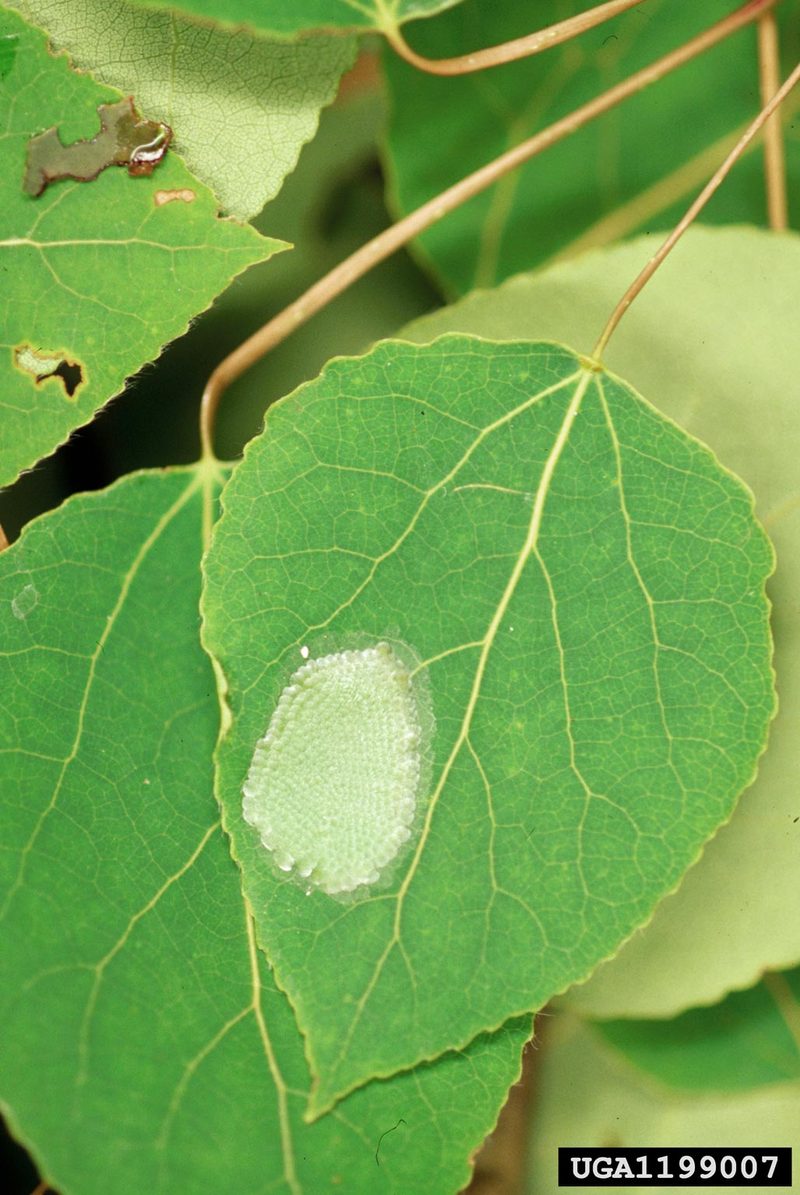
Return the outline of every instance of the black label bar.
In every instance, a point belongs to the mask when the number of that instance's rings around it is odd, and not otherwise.
[[[787,1147],[675,1148],[640,1147],[619,1149],[581,1148],[558,1148],[558,1183],[561,1187],[614,1185],[633,1188],[655,1186],[673,1187],[688,1186],[761,1186],[792,1187],[792,1149]]]

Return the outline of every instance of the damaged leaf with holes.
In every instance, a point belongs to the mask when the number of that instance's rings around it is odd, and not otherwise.
[[[49,356],[44,356],[38,353],[29,345],[24,345],[14,349],[14,363],[19,369],[28,374],[39,384],[50,378],[60,379],[67,397],[72,399],[83,380],[82,368],[77,362],[69,361],[66,352],[58,352]]]
[[[316,134],[320,110],[333,101],[341,74],[353,63],[355,40],[345,36],[306,36],[295,41],[275,40],[240,29],[232,33],[184,15],[171,5],[163,11],[143,10],[131,0],[82,0],[66,3],[61,0],[13,0],[12,8],[47,31],[55,50],[66,50],[77,67],[91,72],[98,81],[135,95],[139,107],[151,117],[168,123],[174,131],[173,147],[193,173],[215,193],[225,213],[244,220],[254,217],[280,190],[286,176],[295,168],[302,146]],[[290,13],[295,6],[280,0],[281,7]]]
[[[164,157],[172,136],[169,126],[142,118],[137,114],[132,97],[114,103],[98,105],[100,132],[93,138],[64,145],[55,127],[31,138],[28,144],[25,176],[23,186],[26,192],[35,197],[41,195],[49,184],[60,179],[73,179],[77,181],[91,181],[109,166],[126,166],[131,176],[149,175]]]
[[[321,376],[269,410],[265,427],[230,480],[206,565],[204,641],[223,669],[232,723],[218,751],[218,795],[262,943],[307,1037],[317,1113],[374,1074],[387,1075],[464,1044],[511,1016],[537,1008],[612,952],[670,891],[752,780],[774,708],[765,581],[773,567],[772,549],[754,517],[752,495],[703,446],[662,416],[622,381],[559,345],[446,336],[425,347],[385,341],[363,358],[331,362]],[[243,814],[242,797],[254,751],[301,659],[382,643],[412,652],[429,685],[433,731],[414,833],[393,873],[345,903],[287,880]],[[325,725],[295,745],[291,776],[313,775]],[[314,827],[321,858],[330,835],[328,809]],[[292,793],[274,792],[273,825]]]
[[[91,143],[104,111],[128,112],[132,131],[131,105],[115,92],[72,70],[66,57],[50,55],[45,36],[6,8],[0,8],[0,46],[16,47],[4,60],[6,73],[0,88],[0,120],[8,132],[0,142],[0,270],[5,281],[0,316],[0,485],[6,484],[52,451],[124,387],[127,378],[157,356],[165,343],[186,330],[189,320],[209,304],[238,271],[283,247],[282,243],[259,235],[251,228],[219,217],[216,201],[173,154],[164,158],[153,178],[106,169],[89,183],[62,177],[36,197],[24,190],[28,146],[46,130],[56,128],[59,153],[70,155],[78,142]],[[194,193],[193,202],[166,203],[156,197],[170,191]]]

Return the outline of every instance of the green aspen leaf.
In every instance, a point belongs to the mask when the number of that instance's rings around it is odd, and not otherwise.
[[[352,38],[316,36],[290,44],[277,44],[241,31],[233,35],[191,20],[175,12],[145,12],[124,0],[11,0],[12,7],[47,30],[56,49],[67,49],[77,66],[91,71],[99,81],[134,95],[147,114],[172,126],[175,147],[191,170],[214,191],[225,212],[243,220],[254,216],[279,190],[286,176],[294,169],[301,149],[316,133],[320,110],[334,99],[341,73],[351,65],[356,48]]]
[[[432,15],[456,4],[460,0],[293,0],[289,3],[284,0],[134,0],[140,7],[176,10],[230,27],[246,26],[266,35],[287,38],[312,30],[323,29],[332,32],[382,30],[392,28],[409,19]]]
[[[421,252],[449,293],[463,293],[476,286],[490,286],[509,275],[557,257],[672,224],[713,173],[758,108],[755,28],[744,28],[704,54],[550,148],[435,225],[418,239]],[[414,209],[465,175],[669,52],[734,10],[729,0],[649,0],[575,40],[527,60],[461,78],[440,78],[415,70],[387,48],[385,57],[392,115],[388,143],[389,196],[397,215]],[[489,0],[468,0],[437,20],[416,25],[409,37],[415,50],[439,58],[507,40],[587,8],[583,0],[548,0],[535,4]],[[766,222],[761,150],[757,149],[741,161],[704,213],[705,220]],[[779,8],[786,16],[783,43],[789,68],[800,54],[797,0],[789,0]],[[783,108],[789,147],[796,147],[800,125],[790,118],[800,105],[797,92]],[[800,182],[800,154],[787,154],[791,193]]]
[[[532,1123],[527,1191],[531,1195],[558,1195],[557,1150],[567,1142],[590,1148],[678,1147],[693,1148],[746,1146],[769,1152],[769,1147],[800,1147],[800,1082],[794,1080],[753,1087],[746,1091],[681,1091],[662,1082],[650,1069],[640,1069],[632,1052],[613,1047],[600,1033],[570,1017],[560,1016],[552,1023],[541,1056],[541,1068],[537,1075],[536,1114]],[[658,1022],[659,1031],[667,1035],[662,1044],[661,1070],[665,1069],[667,1056],[672,1053],[671,1070],[678,1071],[691,1063],[681,1040],[670,1043],[668,1023]],[[626,1187],[612,1182],[583,1188],[590,1191],[622,1192]],[[680,1189],[695,1192],[708,1189],[708,1184],[681,1180]],[[776,1188],[749,1184],[735,1189],[768,1193]]]
[[[317,1115],[355,1086],[430,1058],[543,1003],[610,953],[674,886],[754,774],[774,705],[764,580],[772,568],[772,550],[753,517],[751,496],[703,447],[657,413],[623,382],[556,344],[502,344],[454,335],[423,347],[388,340],[361,359],[333,361],[318,379],[268,410],[264,433],[251,443],[225,491],[223,514],[206,561],[205,643],[224,671],[232,723],[218,754],[218,796],[263,947],[294,1007],[316,1082],[310,1111]],[[242,817],[242,796],[255,750],[302,661],[384,643],[415,663],[409,676],[425,681],[432,718],[419,746],[431,779],[419,789],[415,831],[374,883],[342,902],[287,872]],[[310,788],[316,759],[327,770],[337,749],[330,709],[307,734],[305,764]],[[316,823],[318,858],[323,858],[334,810]],[[354,749],[352,768],[366,768]]]
[[[362,1090],[313,1127],[302,1120],[310,1084],[301,1035],[251,935],[249,916],[212,793],[212,755],[219,713],[212,668],[198,640],[199,562],[217,481],[212,469],[199,467],[130,476],[106,491],[76,498],[29,526],[15,545],[0,555],[0,731],[5,819],[0,868],[0,1028],[3,1057],[0,1098],[12,1130],[31,1150],[46,1180],[64,1195],[129,1195],[133,1192],[275,1191],[303,1195],[338,1189],[360,1195],[422,1191],[455,1192],[469,1180],[469,1159],[494,1123],[508,1087],[518,1077],[521,1046],[531,1030],[528,1017],[426,1067]]]
[[[0,84],[0,110],[6,134],[0,143],[0,269],[5,280],[0,308],[0,374],[2,378],[0,460],[0,484],[6,484],[60,444],[124,386],[125,379],[157,355],[165,342],[184,332],[189,323],[240,270],[286,246],[258,234],[254,229],[218,218],[215,199],[170,152],[150,177],[130,177],[124,169],[107,169],[91,182],[61,181],[50,185],[37,199],[23,191],[29,138],[55,126],[64,145],[94,137],[100,131],[99,105],[119,100],[119,94],[70,69],[65,56],[51,56],[44,35],[8,10],[0,9],[0,36],[18,39],[12,66]]]
[[[771,973],[755,987],[728,995],[720,1004],[685,1011],[673,1020],[623,1020],[598,1022],[595,1027],[608,1042],[627,1057],[635,1066],[670,1086],[697,1091],[737,1091],[791,1080],[800,1083],[800,1041],[792,1028],[800,1014],[800,968],[786,973]]]
[[[634,304],[608,347],[608,363],[656,400],[660,409],[707,443],[754,489],[758,512],[775,543],[778,565],[767,589],[772,601],[779,708],[757,781],[676,892],[660,905],[653,920],[586,984],[571,991],[567,999],[576,1010],[593,1017],[664,1017],[693,1005],[716,1003],[729,990],[750,987],[765,969],[786,969],[800,960],[800,919],[786,914],[800,904],[797,846],[800,829],[796,781],[800,738],[800,637],[796,598],[800,588],[800,505],[797,501],[796,445],[800,434],[793,347],[800,335],[798,280],[800,276],[800,238],[754,229],[692,229]],[[650,237],[541,272],[511,280],[494,291],[477,294],[406,329],[412,339],[428,340],[445,332],[460,331],[501,339],[552,337],[589,348],[618,297],[654,251]]]

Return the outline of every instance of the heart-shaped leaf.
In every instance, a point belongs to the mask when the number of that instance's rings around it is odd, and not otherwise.
[[[702,446],[657,413],[624,383],[557,344],[498,344],[454,335],[423,347],[386,341],[362,359],[332,362],[322,376],[273,408],[229,484],[209,557],[204,604],[206,642],[226,675],[232,724],[219,750],[218,794],[262,944],[295,1008],[317,1081],[311,1110],[320,1112],[353,1087],[458,1046],[522,1011],[536,1008],[610,952],[675,884],[753,776],[773,707],[765,580],[772,567],[772,550],[753,517],[751,496]],[[405,662],[421,708],[419,810],[411,838],[373,887],[356,889],[345,904],[316,887],[313,853],[273,855],[242,816],[242,795],[256,747],[302,663],[385,643]],[[323,710],[316,730],[291,741],[292,775],[280,768],[275,825],[306,771],[309,817],[322,857],[336,810],[317,801],[317,761],[330,765],[330,720]],[[339,786],[335,793],[356,834],[360,823]],[[357,749],[341,770],[360,767]]]

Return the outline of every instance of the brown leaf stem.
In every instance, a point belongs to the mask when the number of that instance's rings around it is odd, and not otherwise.
[[[496,182],[507,173],[578,130],[629,97],[641,91],[720,42],[740,28],[756,20],[774,4],[776,0],[749,0],[746,4],[683,45],[639,71],[459,181],[388,228],[357,250],[314,284],[302,295],[248,338],[222,361],[209,378],[202,397],[200,411],[200,433],[204,459],[213,459],[213,426],[221,395],[234,381],[269,351],[376,265],[458,207]]]
[[[679,222],[625,293],[614,310],[594,349],[594,357],[599,361],[611,336],[629,307],[717,190],[753,139],[765,125],[789,93],[800,80],[800,62],[788,78],[747,129]]]
[[[397,24],[385,29],[385,36],[398,55],[417,69],[439,76],[458,76],[501,65],[531,56],[563,43],[636,6],[642,4],[644,0],[608,0],[596,7],[532,33],[495,46],[489,47],[467,54],[445,59],[429,59],[417,53],[409,46]]]
[[[780,110],[776,110],[766,123],[764,132],[765,180],[769,223],[772,230],[783,231],[788,227],[785,151]],[[760,18],[757,25],[760,93],[762,106],[766,106],[778,90],[780,83],[779,47],[777,22],[773,11],[767,11]]]

